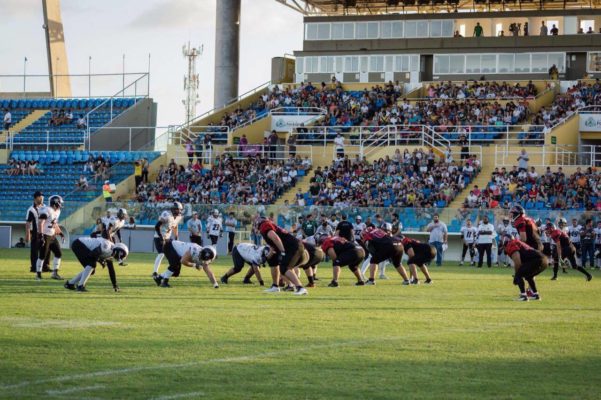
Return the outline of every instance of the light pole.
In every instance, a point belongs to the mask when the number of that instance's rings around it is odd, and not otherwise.
[[[26,75],[28,58],[26,57],[24,57],[24,64],[23,83],[23,96],[25,99],[26,95]]]
[[[88,75],[89,85],[88,83],[89,89],[89,98],[91,98],[91,66],[92,56],[89,56],[88,65]]]
[[[125,90],[125,54],[123,54],[122,59],[122,96],[125,97],[124,88]]]

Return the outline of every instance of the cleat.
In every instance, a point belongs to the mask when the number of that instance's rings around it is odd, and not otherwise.
[[[589,275],[586,276],[586,281],[588,282],[592,280],[593,278],[593,276],[589,274]]]
[[[319,281],[318,277],[316,276],[314,276],[314,281]]]
[[[243,280],[243,284],[246,285],[250,285],[255,284],[250,280]],[[227,283],[226,281],[225,283]]]
[[[459,263],[459,266],[463,266],[464,264],[463,260],[462,262],[461,260]]]
[[[30,273],[36,273],[37,272],[36,268],[30,268]]]
[[[171,288],[171,285],[169,284],[167,279],[163,279],[161,283],[160,282],[160,287],[165,288]]]
[[[411,284],[409,280],[404,280],[402,283],[403,286],[407,286]]]
[[[427,279],[423,282],[426,284],[431,284],[432,283],[432,279]]]
[[[153,278],[157,286],[160,286],[162,282],[162,277],[160,275],[157,275],[153,276]]]
[[[528,296],[529,300],[533,300],[537,301],[541,300],[541,298],[539,294],[538,293],[534,293],[530,296],[529,294]]]
[[[417,279],[412,279],[410,282],[411,285],[419,285],[419,280]]]
[[[124,262],[125,261],[120,261],[119,264],[121,266],[128,266],[128,263]]]
[[[64,285],[64,288],[70,290],[76,290],[76,285],[72,284],[68,282],[67,281]]]
[[[264,292],[273,293],[275,293],[280,292],[280,288],[277,286],[273,286],[268,289],[264,290]]]
[[[78,285],[76,289],[77,292],[88,292],[88,291],[85,286]]]
[[[520,295],[516,300],[516,301],[527,302],[528,300],[528,296],[526,295]]]
[[[221,277],[220,280],[222,284],[228,284],[228,277],[224,275],[224,276]]]
[[[59,272],[53,272],[51,276],[51,279],[58,280],[63,280],[63,278],[57,273]]]
[[[334,281],[331,281],[328,285],[328,287],[339,287],[339,286],[338,282]]]
[[[310,282],[312,283],[309,283],[305,286],[308,287],[312,288],[316,286],[314,282]]]
[[[41,272],[37,272],[36,275],[36,276],[35,280],[37,281],[41,281],[42,279],[42,274]]]
[[[156,272],[153,272],[152,277],[154,278],[160,275]]]
[[[308,291],[303,287],[299,287],[294,293],[294,295],[308,295]]]
[[[287,285],[283,290],[283,291],[290,292],[294,292],[296,290],[295,287],[291,285]]]
[[[364,286],[365,284],[366,283],[362,280],[357,282],[356,281],[355,286]]]
[[[365,282],[365,285],[376,285],[376,282],[372,280],[367,280],[369,281]]]
[[[218,283],[214,283],[213,286],[214,289],[218,289],[219,288],[219,284]]]

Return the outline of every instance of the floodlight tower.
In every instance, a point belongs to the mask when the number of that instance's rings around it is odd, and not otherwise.
[[[188,72],[186,76],[184,76],[184,89],[186,93],[186,97],[182,102],[184,105],[186,112],[186,122],[189,123],[196,116],[196,107],[199,103],[198,88],[199,90],[199,76],[196,72],[196,66],[197,58],[203,54],[203,46],[193,49],[188,41],[188,44],[183,46],[182,52],[184,57],[188,59]]]

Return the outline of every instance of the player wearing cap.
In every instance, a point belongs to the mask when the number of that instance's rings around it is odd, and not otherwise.
[[[202,247],[196,244],[183,242],[176,240],[170,240],[165,243],[164,247],[165,255],[169,263],[169,268],[163,273],[153,278],[158,287],[171,288],[169,281],[171,277],[178,277],[180,273],[182,265],[193,268],[198,270],[203,269],[214,288],[219,288],[217,281],[210,267],[210,265],[217,255],[216,250],[213,246]]]
[[[74,241],[71,247],[74,254],[84,268],[80,273],[70,280],[65,283],[64,288],[71,290],[76,290],[79,292],[87,292],[86,283],[90,276],[94,273],[97,263],[99,263],[104,267],[106,264],[109,269],[113,269],[113,264],[108,262],[114,259],[121,263],[125,260],[129,253],[127,246],[122,243],[116,244],[109,240],[102,238],[80,237]],[[119,290],[114,272],[110,275],[114,291],[119,292]]]

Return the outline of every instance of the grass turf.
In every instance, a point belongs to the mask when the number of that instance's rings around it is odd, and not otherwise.
[[[27,268],[27,250],[0,250],[0,298],[2,309],[0,316],[0,398],[188,399],[197,398],[224,399],[402,399],[600,399],[601,339],[600,273],[589,284],[574,270],[553,283],[547,270],[538,279],[542,302],[521,303],[513,301],[517,296],[510,270],[499,268],[477,270],[448,263],[442,268],[431,267],[434,285],[402,288],[400,278],[388,269],[389,281],[379,281],[376,287],[354,287],[349,270],[344,269],[340,288],[327,288],[331,270],[324,263],[319,272],[319,288],[310,289],[310,296],[299,298],[288,293],[266,294],[257,286],[241,285],[242,273],[232,278],[229,285],[213,290],[204,273],[185,268],[180,278],[172,279],[173,289],[158,289],[150,277],[154,254],[133,254],[127,267],[116,267],[122,293],[113,293],[106,271],[100,268],[88,283],[89,293],[81,294],[65,290],[61,283],[48,279],[36,283]],[[68,251],[61,270],[64,277],[71,277],[81,269]],[[217,276],[230,266],[229,258],[222,257],[213,265]]]

